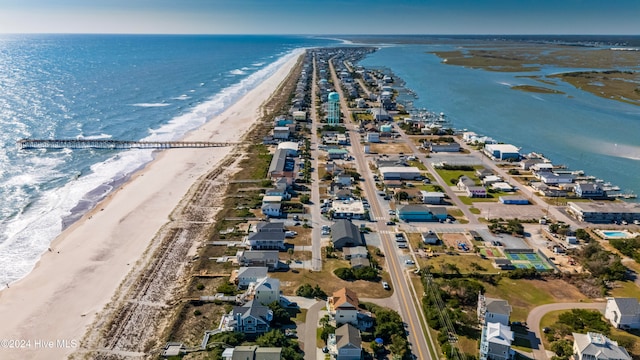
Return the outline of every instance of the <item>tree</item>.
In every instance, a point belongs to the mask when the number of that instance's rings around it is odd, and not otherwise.
[[[589,234],[585,229],[579,228],[577,228],[575,234],[576,232],[576,238],[589,242],[591,240],[591,236]]]
[[[301,196],[300,194],[300,202],[304,204],[309,204],[310,202],[310,196],[306,194],[302,194]]]
[[[257,338],[256,341],[257,344],[262,347],[284,347],[288,345],[289,341],[283,333],[280,330],[274,329],[265,333]]]
[[[551,350],[556,353],[556,356],[551,359],[565,360],[569,359],[573,354],[573,347],[571,342],[567,340],[563,339],[561,340],[555,341],[551,343]]]
[[[296,291],[296,296],[299,296],[307,298],[312,298],[314,297],[313,293],[313,289],[311,285],[307,283],[303,283]]]
[[[273,313],[273,322],[276,324],[285,324],[291,322],[290,315],[288,311],[277,301],[275,301],[267,305],[269,308]]]
[[[341,279],[347,281],[351,281],[356,279],[355,275],[352,269],[348,268],[344,267],[346,268],[338,268],[334,270],[334,274]]]

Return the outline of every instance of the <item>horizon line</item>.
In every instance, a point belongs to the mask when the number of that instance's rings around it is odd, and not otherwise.
[[[264,34],[250,33],[155,33],[151,32],[147,33],[105,32],[0,32],[0,35],[155,35],[178,36],[182,35],[199,36],[324,36],[322,37],[331,36],[333,37],[338,36],[640,36],[640,34],[610,33],[515,33],[383,33],[306,33],[268,33]]]

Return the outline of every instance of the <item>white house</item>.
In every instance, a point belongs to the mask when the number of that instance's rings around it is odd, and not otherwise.
[[[239,267],[237,276],[236,280],[238,287],[242,289],[246,289],[251,283],[256,283],[266,278],[267,278],[268,267]]]
[[[259,303],[257,304],[267,305],[280,300],[280,283],[279,279],[275,278],[265,277],[258,282],[255,286],[254,291],[254,302]]]
[[[586,334],[573,333],[574,341],[573,347],[574,357],[575,360],[631,360],[632,358],[624,347],[619,346],[617,342],[612,340],[601,334],[593,332],[589,332]]]
[[[343,288],[334,292],[332,296],[327,299],[327,308],[330,314],[334,316],[337,325],[349,323],[357,327],[358,323],[358,312],[359,300],[355,292],[347,288]]]
[[[500,176],[494,175],[490,175],[485,177],[482,179],[482,184],[485,186],[489,186],[495,183],[502,182],[502,178]]]
[[[564,184],[568,184],[573,182],[573,176],[570,174],[559,174],[551,172],[540,172],[536,173],[536,177],[541,180],[545,184],[549,185]]]
[[[483,329],[480,342],[480,359],[483,360],[489,359],[494,360],[507,360],[513,358],[514,352],[511,348],[511,345],[514,339],[513,333],[509,327],[500,323],[488,322]]]
[[[373,143],[379,143],[380,141],[380,136],[378,132],[368,132],[366,135],[366,142]]]
[[[640,328],[640,305],[637,298],[622,298],[608,297],[605,312],[605,318],[609,320],[613,326],[617,328],[634,329]]]
[[[430,204],[441,204],[443,199],[445,198],[445,194],[441,192],[429,192],[422,190],[420,192],[423,203]]]
[[[480,294],[478,301],[478,315],[479,321],[483,324],[490,323],[488,322],[499,323],[505,325],[509,325],[509,319],[512,308],[511,307],[506,300],[485,297],[484,295]]]
[[[264,195],[262,203],[261,210],[264,215],[270,217],[278,217],[282,215],[281,205],[282,196],[272,195]]]
[[[286,142],[282,142],[278,144],[277,149],[280,149],[286,152],[286,156],[296,156],[298,155],[299,147],[299,142],[287,141]]]
[[[273,133],[274,133],[273,137],[276,139],[280,139],[285,140],[289,138],[290,136],[290,131],[289,127],[285,126],[277,126],[279,127],[274,127]]]

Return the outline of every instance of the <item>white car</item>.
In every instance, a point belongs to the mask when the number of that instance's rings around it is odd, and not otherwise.
[[[412,260],[410,259],[406,259],[408,260],[405,260],[405,264],[409,265],[413,265],[416,263]]]
[[[382,281],[382,285],[383,289],[388,290],[390,290],[390,286],[386,281]]]

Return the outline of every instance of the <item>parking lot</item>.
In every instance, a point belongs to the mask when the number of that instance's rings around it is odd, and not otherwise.
[[[517,218],[523,220],[527,220],[538,219],[545,215],[543,211],[539,206],[531,205],[505,205],[498,202],[474,202],[473,206],[481,211],[481,216],[485,218],[492,219],[500,218],[507,219],[512,219]]]

